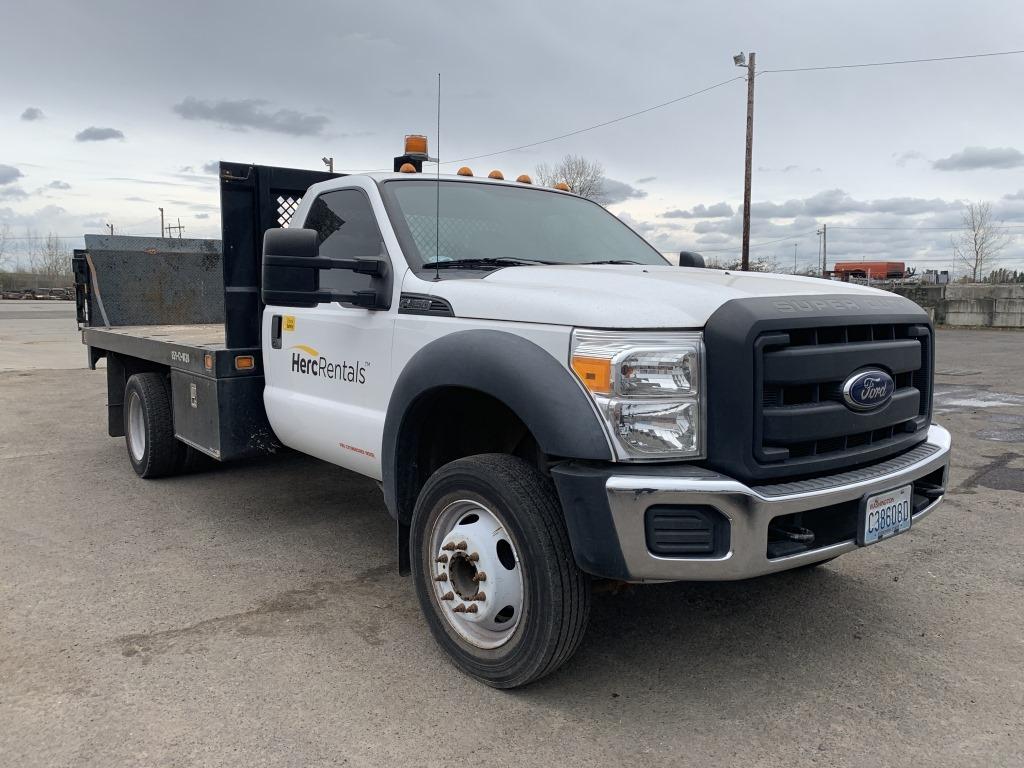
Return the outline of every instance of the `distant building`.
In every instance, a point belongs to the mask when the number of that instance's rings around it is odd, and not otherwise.
[[[859,262],[837,262],[832,271],[833,277],[845,280],[852,278],[887,279],[895,279],[904,278],[906,271],[905,263],[901,262],[877,261],[861,261]]]

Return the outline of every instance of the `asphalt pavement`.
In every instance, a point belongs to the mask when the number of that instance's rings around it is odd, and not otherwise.
[[[848,554],[821,568],[737,583],[657,585],[595,595],[591,627],[577,656],[558,673],[522,691],[492,691],[457,672],[434,644],[418,611],[410,580],[398,577],[390,522],[376,484],[316,460],[290,454],[158,481],[142,481],[130,470],[122,440],[105,436],[105,372],[85,370],[70,303],[0,302],[0,764],[12,766],[509,766],[513,765],[772,766],[1022,766],[1024,758],[1024,332],[939,330],[935,419],[954,433],[952,491],[937,512],[891,542]]]

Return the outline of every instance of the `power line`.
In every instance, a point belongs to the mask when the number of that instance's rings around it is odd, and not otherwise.
[[[833,229],[856,230],[881,230],[904,231],[958,231],[971,229],[968,227],[960,226],[952,227],[915,226],[911,227],[885,226],[866,226],[844,225],[830,225]],[[1024,225],[1001,225],[988,228],[994,230],[999,230],[1022,229]]]
[[[794,239],[802,239],[816,233],[816,231],[813,232],[797,233],[775,239],[750,244],[750,248],[763,246]],[[733,247],[700,249],[700,253],[707,252],[714,252],[733,251],[737,246],[731,246]]]
[[[863,63],[775,69],[767,70],[761,70],[758,74],[797,72],[831,70],[875,67],[960,60],[1024,54],[1024,49],[1007,51],[951,56]]]
[[[500,150],[447,161],[441,164],[461,163],[525,149],[577,135],[629,119],[685,100],[710,91],[744,78],[744,76],[740,75],[679,97],[624,115],[602,122],[552,137],[521,145]]]

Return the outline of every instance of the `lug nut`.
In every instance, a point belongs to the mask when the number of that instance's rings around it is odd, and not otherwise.
[[[478,611],[478,606],[475,604],[471,604],[464,610],[468,613],[477,613]]]
[[[446,601],[450,601],[454,599],[454,595],[453,592],[449,591],[440,598],[442,600]]]
[[[445,582],[449,579],[446,573],[441,573],[434,577],[434,582]]]
[[[454,543],[453,542],[449,542],[442,546],[443,551],[444,550],[449,551],[453,551],[456,547]]]
[[[486,572],[480,571],[472,577],[472,581],[475,583],[483,582],[486,581]]]
[[[465,551],[468,545],[466,541],[460,541],[454,545],[454,550],[460,550]]]
[[[448,556],[444,554],[441,555],[437,557],[435,562],[440,564],[447,563],[448,561]]]
[[[467,612],[467,608],[465,604],[461,603],[453,609],[454,612],[461,613]]]
[[[474,595],[471,600],[475,601],[482,602],[486,600],[486,593],[480,591]]]
[[[479,554],[475,552],[468,554],[468,558],[471,562],[475,562],[479,561]]]

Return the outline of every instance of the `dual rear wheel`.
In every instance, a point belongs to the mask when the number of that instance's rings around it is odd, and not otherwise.
[[[148,479],[169,476],[197,466],[207,458],[175,437],[169,383],[165,375],[154,372],[133,374],[127,381],[124,398],[124,432],[128,457],[135,472],[141,477]]]

